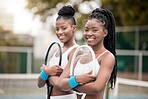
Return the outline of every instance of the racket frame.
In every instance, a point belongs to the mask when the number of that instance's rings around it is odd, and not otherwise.
[[[95,60],[95,55],[93,50],[90,46],[86,45],[82,45],[78,47],[75,51],[72,58],[70,66],[70,76],[73,76],[74,74],[74,64],[76,56],[78,52],[81,48],[88,48],[90,51],[92,55],[92,61]],[[92,75],[94,75],[95,71],[93,68]]]
[[[58,45],[60,55],[59,56],[59,64],[57,65],[61,66],[62,58],[62,50],[60,44],[58,42],[55,42],[51,43],[51,44],[48,49],[46,53],[45,60],[44,59],[44,64],[47,65],[47,64],[49,53],[53,45],[56,45],[54,44]],[[53,87],[49,82],[47,78],[46,82],[47,88],[47,99],[50,99],[51,94]],[[49,88],[50,88],[50,89],[49,90]]]

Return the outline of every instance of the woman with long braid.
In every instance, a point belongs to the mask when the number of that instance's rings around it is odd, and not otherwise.
[[[59,86],[62,90],[66,91],[71,90],[71,89],[76,90],[79,92],[86,93],[85,99],[103,99],[104,95],[105,88],[108,83],[109,83],[111,89],[112,88],[115,86],[117,70],[116,60],[115,43],[115,20],[113,16],[112,12],[106,9],[96,8],[96,9],[92,11],[92,12],[89,16],[84,28],[84,31],[83,36],[86,41],[86,42],[93,50],[95,54],[96,60],[97,60],[95,64],[96,65],[98,66],[98,72],[96,76],[96,80],[88,83],[86,82],[88,78],[83,75],[81,75],[73,76],[68,79],[69,78],[63,78],[60,83]]]

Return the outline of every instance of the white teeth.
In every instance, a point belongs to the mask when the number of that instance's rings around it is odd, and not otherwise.
[[[60,39],[62,39],[66,37],[62,35],[63,36],[59,36]]]
[[[88,38],[88,40],[94,40],[94,38]]]
[[[94,39],[93,38],[89,38],[89,39],[86,40],[88,41],[93,41]]]
[[[89,39],[87,40],[95,40],[91,38]]]

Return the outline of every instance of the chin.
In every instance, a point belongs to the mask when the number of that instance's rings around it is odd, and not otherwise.
[[[87,42],[87,45],[92,46],[93,46],[93,43]]]
[[[61,43],[65,43],[65,40],[60,40]]]
[[[90,43],[87,42],[87,46],[88,44],[91,48],[92,47],[96,46],[96,43],[92,43],[88,42]]]

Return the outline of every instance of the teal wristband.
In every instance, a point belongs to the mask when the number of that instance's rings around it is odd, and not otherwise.
[[[71,88],[73,88],[79,85],[80,84],[76,82],[76,76],[73,76],[69,78],[68,82]]]
[[[43,69],[40,74],[40,76],[42,79],[43,80],[47,80],[49,75],[47,75],[44,71],[44,69]]]

